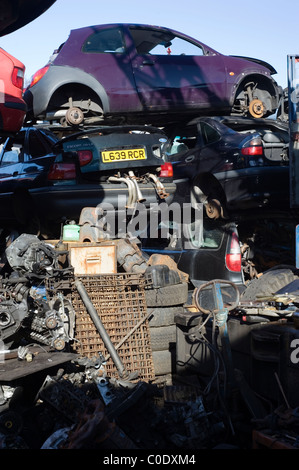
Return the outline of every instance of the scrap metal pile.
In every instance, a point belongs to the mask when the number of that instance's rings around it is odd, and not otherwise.
[[[226,376],[235,373],[229,365],[225,369],[227,343],[220,353],[215,342],[208,343],[202,334],[206,322],[198,310],[194,313],[188,304],[188,279],[167,256],[154,255],[147,260],[135,243],[126,238],[92,243],[65,242],[61,240],[43,241],[34,235],[22,234],[9,244],[5,251],[0,280],[0,448],[77,449],[191,449],[214,448],[231,445],[235,448],[250,447],[253,421],[256,441],[262,438],[258,428],[264,429],[272,419],[268,409],[262,411],[252,398],[239,371],[237,377],[237,399],[234,387],[232,394],[228,394]],[[216,359],[207,377],[200,379],[197,354],[204,343]],[[186,369],[191,366],[191,372],[175,378],[173,363],[180,369],[187,356]],[[215,318],[222,337],[226,334],[221,308]],[[288,427],[288,436],[297,434],[297,417],[292,413],[293,434]],[[285,423],[286,412],[280,410],[281,422]],[[198,296],[204,292],[204,285],[198,292]],[[195,318],[198,326],[192,327]]]

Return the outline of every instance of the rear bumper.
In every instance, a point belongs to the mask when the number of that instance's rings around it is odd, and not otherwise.
[[[128,187],[123,183],[112,184],[105,183],[94,185],[89,184],[79,185],[73,185],[59,184],[47,187],[31,189],[30,193],[34,201],[35,208],[39,216],[43,219],[59,222],[64,216],[68,219],[78,220],[82,209],[86,207],[96,207],[100,206],[106,210],[123,210],[126,208],[133,208],[135,204],[130,204],[130,197]],[[163,201],[169,204],[173,201],[176,188],[175,183],[164,183],[165,192],[169,195],[164,199],[159,199],[155,186],[148,183],[139,185],[141,194],[144,199],[140,201],[140,208],[149,209],[152,204],[156,204]]]
[[[214,175],[220,183],[226,195],[227,207],[230,210],[238,210],[262,207],[285,207],[289,202],[289,166],[281,167],[276,167],[259,167],[252,169],[248,169],[218,173]]]

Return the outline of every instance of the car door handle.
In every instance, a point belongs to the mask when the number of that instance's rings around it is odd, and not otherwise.
[[[144,60],[142,63],[142,65],[152,66],[156,63],[154,61],[148,60]]]
[[[195,156],[193,155],[189,155],[191,156],[186,157],[185,162],[188,162],[186,163],[191,162],[195,159]]]

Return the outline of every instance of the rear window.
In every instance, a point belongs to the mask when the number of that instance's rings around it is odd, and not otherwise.
[[[125,53],[125,45],[121,29],[119,28],[112,28],[114,29],[109,29],[97,31],[90,36],[88,38],[84,44],[81,52],[88,53]]]
[[[224,230],[222,226],[209,219],[203,219],[203,223],[197,223],[193,220],[189,223],[178,223],[172,220],[161,220],[156,227],[153,223],[151,227],[149,227],[146,238],[142,238],[142,245],[146,248],[154,248],[160,250],[181,250],[185,248],[196,249],[213,249],[217,250],[221,245],[224,234]]]

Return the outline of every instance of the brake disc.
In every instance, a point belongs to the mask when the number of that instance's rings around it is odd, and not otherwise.
[[[80,125],[84,120],[84,115],[81,109],[76,107],[72,107],[67,110],[65,118],[68,124],[73,125]]]
[[[254,99],[250,102],[249,107],[249,111],[251,115],[255,118],[262,118],[265,112],[265,107],[262,101],[258,99]]]

